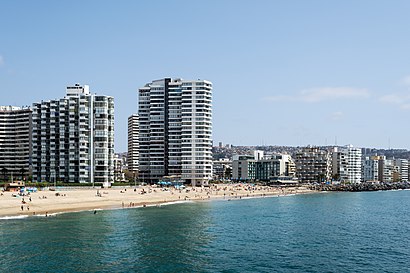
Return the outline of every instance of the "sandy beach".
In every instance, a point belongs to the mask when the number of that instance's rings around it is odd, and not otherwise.
[[[162,188],[154,186],[127,187],[103,189],[81,189],[59,188],[54,191],[48,190],[38,191],[25,196],[19,196],[12,192],[2,192],[0,199],[0,217],[11,216],[27,216],[51,214],[55,213],[80,211],[89,210],[125,208],[147,206],[179,201],[200,201],[221,199],[232,200],[247,197],[282,196],[292,194],[302,194],[315,192],[304,187],[278,188],[263,186],[251,186],[247,184],[219,184],[208,187],[188,187],[182,190],[178,190],[173,188]]]

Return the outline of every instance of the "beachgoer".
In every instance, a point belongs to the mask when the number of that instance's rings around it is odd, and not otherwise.
[[[45,217],[48,217],[48,212],[46,212],[45,215]]]
[[[21,209],[23,212],[23,205],[21,205]]]

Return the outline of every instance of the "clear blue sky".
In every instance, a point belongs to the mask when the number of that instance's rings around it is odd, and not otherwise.
[[[0,1],[0,105],[30,105],[34,102],[64,97],[66,86],[76,83],[88,84],[93,92],[115,96],[115,147],[117,152],[127,150],[127,117],[137,111],[137,89],[152,80],[167,77],[181,77],[187,79],[207,79],[214,83],[213,103],[214,117],[213,137],[215,145],[220,141],[237,145],[315,145],[334,144],[336,136],[339,145],[351,144],[361,147],[377,147],[410,148],[408,120],[410,112],[410,1],[303,1],[221,1],[40,1],[5,1]]]

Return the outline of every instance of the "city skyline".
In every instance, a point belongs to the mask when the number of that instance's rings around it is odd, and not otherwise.
[[[127,118],[138,110],[138,88],[148,81],[165,77],[209,80],[213,82],[213,134],[214,146],[220,141],[237,145],[278,145],[295,146],[335,144],[336,140],[338,145],[352,144],[356,147],[399,148],[410,149],[405,130],[401,130],[410,112],[410,70],[407,50],[410,40],[405,34],[409,19],[406,12],[410,6],[405,0],[388,3],[370,1],[331,3],[320,1],[311,2],[261,1],[254,3],[242,1],[220,1],[194,2],[186,1],[137,3],[132,1],[124,1],[120,4],[108,1],[32,2],[9,2],[0,3],[0,105],[31,106],[35,102],[58,99],[66,87],[76,82],[92,86],[97,93],[115,97],[115,151],[120,152],[127,151]]]

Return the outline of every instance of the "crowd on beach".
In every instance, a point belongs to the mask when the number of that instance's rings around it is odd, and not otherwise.
[[[26,215],[37,215],[36,214],[46,215],[50,212],[78,211],[83,210],[92,210],[104,208],[121,208],[144,207],[148,205],[159,205],[167,202],[184,201],[200,201],[220,199],[231,200],[247,197],[281,196],[296,193],[301,193],[310,192],[312,191],[302,187],[274,187],[242,183],[235,184],[212,184],[208,186],[196,187],[177,188],[172,186],[164,187],[156,185],[152,185],[103,189],[79,189],[61,188],[52,190],[43,190],[35,192],[16,192],[10,193],[2,191],[3,196],[0,199],[0,216],[21,214]],[[15,203],[19,201],[18,210],[12,208],[12,204],[18,205]]]

